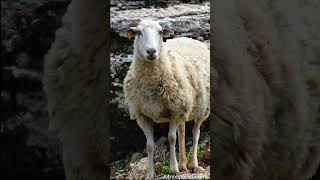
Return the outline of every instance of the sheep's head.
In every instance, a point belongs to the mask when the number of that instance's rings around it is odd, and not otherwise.
[[[135,49],[138,54],[146,60],[149,61],[154,61],[158,59],[161,49],[162,37],[169,37],[171,33],[173,35],[173,31],[167,26],[162,27],[157,21],[147,20],[142,20],[138,25],[137,27],[130,27],[130,28],[127,33],[129,38],[130,38],[135,35]]]

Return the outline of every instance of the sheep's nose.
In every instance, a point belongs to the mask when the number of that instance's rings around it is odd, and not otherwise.
[[[150,55],[154,55],[156,53],[156,49],[152,48],[148,48],[150,49],[147,49],[147,53]]]

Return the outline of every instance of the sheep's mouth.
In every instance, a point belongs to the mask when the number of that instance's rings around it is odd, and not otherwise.
[[[150,55],[146,57],[147,60],[152,61],[156,60],[157,58],[157,56],[155,55]]]

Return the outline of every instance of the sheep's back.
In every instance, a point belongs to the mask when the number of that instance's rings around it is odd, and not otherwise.
[[[210,63],[210,51],[206,44],[203,43],[197,40],[191,39],[192,38],[180,37],[182,38],[177,38],[168,40],[165,42],[165,46],[171,51],[173,51],[184,57],[184,61],[191,61],[191,63],[197,66],[204,68],[205,73],[210,73],[209,69]]]
[[[203,63],[209,63],[210,59],[210,51],[206,44],[196,40],[190,38],[182,37],[180,38],[170,39],[165,42],[166,47],[171,50],[176,52],[184,56],[190,57],[191,60],[204,61]]]
[[[193,112],[195,114],[195,118],[201,116],[201,118],[207,118],[209,113],[210,99],[210,51],[207,46],[207,45],[199,41],[189,38],[183,37],[181,38],[177,38],[168,40],[165,45],[168,50],[177,54],[181,57],[178,59],[184,61],[184,65],[189,76],[189,80],[192,85],[196,91],[196,97],[195,104]]]

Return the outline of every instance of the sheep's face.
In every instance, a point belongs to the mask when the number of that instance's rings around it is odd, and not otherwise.
[[[163,27],[162,28],[158,22],[150,20],[144,20],[139,23],[137,27],[131,27],[128,31],[128,37],[131,38],[131,36],[135,36],[135,49],[139,56],[143,57],[144,60],[149,61],[154,61],[158,59],[161,49],[162,37],[169,37],[174,32],[167,26]]]

